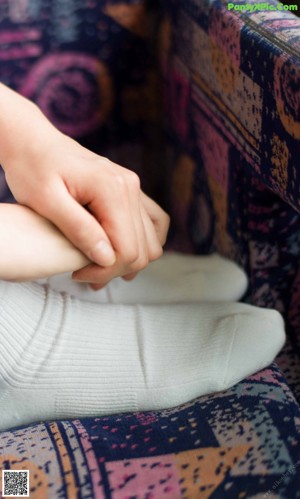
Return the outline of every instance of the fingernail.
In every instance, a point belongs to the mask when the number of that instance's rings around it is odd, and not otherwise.
[[[79,280],[76,275],[72,275],[72,280],[82,283],[87,283],[87,281],[85,281],[79,278]]]
[[[90,259],[94,262],[102,266],[110,266],[114,264],[116,260],[116,257],[115,253],[110,245],[110,244],[103,240],[96,245],[90,253]]]

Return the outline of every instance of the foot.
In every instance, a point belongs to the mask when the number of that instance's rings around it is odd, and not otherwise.
[[[285,339],[283,321],[278,312],[238,303],[188,304],[155,306],[151,305],[102,305],[84,302],[35,283],[18,284],[0,282],[0,308],[1,312],[0,333],[0,430],[40,420],[110,414],[122,412],[163,409],[184,403],[196,397],[228,388],[247,376],[267,366],[274,358],[282,347]]]
[[[119,278],[112,280],[105,288],[96,292],[91,290],[87,284],[72,282],[70,274],[51,277],[48,281],[50,287],[59,291],[65,291],[84,300],[100,303],[145,304],[157,304],[226,301],[238,301],[245,293],[247,286],[247,277],[243,270],[233,262],[216,254],[205,256],[185,255],[177,253],[165,253],[161,258],[153,262],[137,275],[135,279],[129,282]]]

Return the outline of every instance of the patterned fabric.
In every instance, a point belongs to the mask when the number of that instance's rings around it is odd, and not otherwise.
[[[246,497],[295,498],[300,497],[300,442],[298,437],[300,422],[300,411],[279,371],[273,367],[249,378],[228,391],[204,397],[178,408],[156,412],[127,414],[110,417],[91,418],[69,421],[42,423],[0,434],[0,469],[29,469],[33,478],[31,499],[83,498],[112,499],[143,498],[171,499],[220,498],[229,499]]]
[[[299,192],[300,120],[300,20],[291,13],[277,11],[245,12],[229,11],[225,2],[189,0],[185,2],[165,2],[165,16],[161,30],[161,61],[165,82],[166,108],[172,145],[169,173],[172,185],[171,201],[176,222],[174,231],[175,247],[202,252],[210,251],[214,248],[239,262],[246,268],[251,280],[249,299],[255,305],[276,308],[284,314],[293,343],[299,348],[300,334],[299,266],[300,244]]]
[[[154,52],[158,17],[152,2],[107,0],[0,0],[0,76],[2,81],[35,101],[58,127],[92,149],[134,169],[141,175],[148,192],[158,195],[164,192],[166,178],[169,204],[173,211],[172,247],[184,251],[209,252],[215,249],[243,264],[252,280],[247,301],[281,310],[288,321],[290,339],[278,358],[281,371],[275,363],[227,391],[200,398],[181,407],[163,411],[88,418],[69,421],[41,422],[0,434],[0,469],[31,469],[31,498],[125,499],[288,498],[300,498],[300,409],[290,388],[300,386],[300,366],[295,347],[299,338],[300,316],[298,295],[300,231],[298,189],[299,128],[300,124],[299,20],[286,12],[229,12],[226,5],[216,1],[200,0],[166,1],[158,38],[165,92],[164,113],[169,138],[166,154],[161,132],[162,121],[156,93],[158,88]],[[12,200],[2,175],[0,182],[0,201]]]

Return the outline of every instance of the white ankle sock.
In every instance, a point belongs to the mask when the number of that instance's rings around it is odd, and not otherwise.
[[[160,306],[102,305],[80,301],[65,294],[58,293],[45,286],[34,283],[21,284],[0,282],[0,430],[38,420],[108,414],[125,411],[153,410],[175,406],[201,395],[228,388],[243,378],[268,365],[283,346],[285,336],[282,318],[276,311],[261,309],[242,304],[166,305]]]
[[[120,278],[112,280],[105,288],[96,292],[92,290],[85,284],[72,281],[70,274],[51,277],[47,280],[51,288],[60,291],[65,291],[84,300],[100,303],[145,304],[158,304],[224,301],[238,301],[246,291],[247,285],[247,277],[243,270],[233,262],[216,254],[205,256],[186,255],[177,253],[165,253],[161,258],[153,262],[141,271],[133,281],[127,282]]]

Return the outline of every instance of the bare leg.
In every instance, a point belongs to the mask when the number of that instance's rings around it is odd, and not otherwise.
[[[1,236],[0,255],[0,280],[21,281],[34,280],[39,278],[46,277],[56,274],[74,271],[81,268],[90,263],[84,255],[70,243],[54,225],[30,209],[22,205],[0,204],[0,232]]]
[[[53,277],[49,283],[52,288],[62,291],[66,291],[81,298],[102,303],[139,303],[156,304],[182,302],[223,301],[238,301],[244,293],[247,286],[247,279],[245,273],[236,264],[217,255],[203,256],[171,254],[166,254],[157,261],[152,263],[145,269],[131,282],[126,282],[121,279],[115,279],[108,284],[104,290],[97,293],[93,292],[86,286],[73,282],[63,274],[70,273],[83,267],[90,263],[82,253],[72,245],[54,225],[27,207],[19,205],[0,204],[0,230],[1,235],[0,258],[0,280],[19,281],[30,281],[62,274],[61,276]]]

